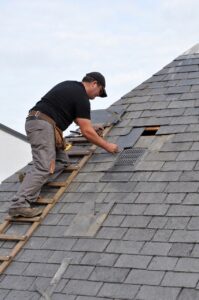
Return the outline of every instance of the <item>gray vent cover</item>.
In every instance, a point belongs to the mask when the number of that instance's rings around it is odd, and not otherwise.
[[[122,151],[115,162],[114,166],[123,166],[134,165],[137,160],[144,154],[146,150],[142,148],[127,148]]]

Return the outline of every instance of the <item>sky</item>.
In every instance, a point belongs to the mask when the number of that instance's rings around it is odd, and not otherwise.
[[[93,71],[98,71],[105,75],[107,85],[108,98],[97,98],[91,102],[93,110],[106,108],[119,99],[125,94],[150,77],[178,56],[199,42],[199,20],[198,16],[199,8],[199,0],[102,0],[98,1],[91,0],[0,0],[0,70],[1,76],[0,99],[0,108],[1,123],[24,134],[24,126],[25,118],[29,109],[50,89],[59,82],[66,80],[81,80],[86,73]]]

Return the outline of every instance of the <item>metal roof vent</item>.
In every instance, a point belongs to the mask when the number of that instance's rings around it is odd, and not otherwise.
[[[113,172],[132,172],[135,166],[147,151],[148,150],[144,148],[140,148],[136,147],[137,148],[124,148],[124,150],[119,154],[114,163],[106,172],[106,173]]]
[[[146,150],[142,148],[126,148],[120,153],[114,165],[117,166],[122,166],[131,165],[131,166],[135,164],[140,157],[144,154]]]

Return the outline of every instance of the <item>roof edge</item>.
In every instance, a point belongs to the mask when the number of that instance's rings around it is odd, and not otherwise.
[[[9,134],[11,134],[11,135],[16,137],[26,142],[28,142],[27,139],[28,138],[24,135],[6,126],[1,123],[0,124],[0,130],[1,130]]]

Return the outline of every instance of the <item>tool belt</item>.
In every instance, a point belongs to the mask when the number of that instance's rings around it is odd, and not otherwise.
[[[57,127],[55,121],[51,118],[45,114],[39,111],[35,111],[33,110],[29,112],[28,117],[34,116],[36,118],[40,120],[42,120],[46,121],[52,125],[54,129],[55,139],[55,145],[57,149],[65,149],[66,145],[65,141],[63,137],[63,133],[60,128]]]

